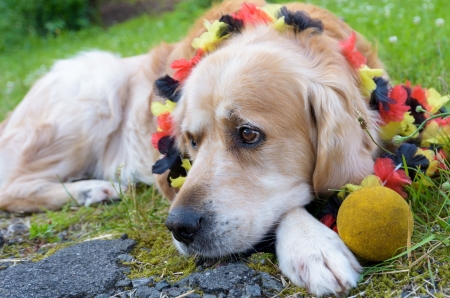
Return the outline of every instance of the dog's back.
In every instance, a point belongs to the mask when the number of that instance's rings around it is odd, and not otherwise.
[[[153,81],[157,76],[151,68],[153,56],[149,54],[123,59],[105,52],[95,51],[81,54],[73,58],[56,62],[49,73],[45,75],[37,82],[10,116],[2,123],[0,139],[0,207],[12,211],[38,211],[42,208],[54,209],[59,208],[66,203],[70,196],[80,204],[88,204],[118,197],[119,185],[107,181],[114,178],[120,166],[121,182],[127,183],[131,180],[138,180],[149,184],[153,183],[151,165],[157,157],[149,146],[151,132],[155,129],[149,109]],[[87,181],[82,179],[97,179]]]

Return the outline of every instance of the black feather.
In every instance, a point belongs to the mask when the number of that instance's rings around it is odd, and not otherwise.
[[[413,116],[415,120],[414,123],[415,125],[419,125],[425,121],[426,120],[426,116],[424,112],[417,112],[416,109],[418,106],[422,106],[419,101],[415,98],[412,97],[412,92],[411,88],[405,85],[401,86],[406,90],[407,94],[407,99],[405,102],[406,105],[410,107],[410,112],[412,116]]]
[[[181,155],[178,155],[178,156],[175,160],[170,168],[170,171],[168,176],[167,177],[167,181],[170,185],[171,183],[171,179],[175,179],[181,176],[187,176],[187,172],[185,168],[182,167],[182,160]]]
[[[180,156],[180,152],[176,146],[172,146],[167,148],[167,151],[164,157],[158,160],[152,167],[152,173],[157,174],[162,174],[169,169],[171,169],[174,164],[179,156]],[[159,147],[159,142],[158,145]]]
[[[227,15],[222,15],[219,21],[224,23],[227,24],[225,30],[221,31],[218,37],[222,37],[231,33],[239,33],[244,25],[243,21],[232,17],[233,16]]]
[[[283,6],[280,11],[280,17],[284,15],[284,20],[286,24],[294,27],[296,31],[300,32],[305,30],[309,28],[314,28],[320,33],[322,33],[324,29],[324,26],[322,21],[318,19],[312,19],[309,14],[304,11],[300,11],[292,12]]]
[[[179,90],[180,83],[178,81],[167,75],[165,76],[160,78],[155,81],[155,85],[156,95],[170,100],[174,102],[178,102],[181,95],[180,91]]]
[[[328,200],[320,211],[317,217],[319,219],[320,219],[327,214],[331,214],[332,215],[336,218],[340,207],[342,203],[342,200],[336,195],[332,195]]]
[[[379,110],[379,104],[381,103],[385,111],[389,111],[391,109],[390,108],[389,104],[393,104],[397,102],[393,99],[389,98],[389,81],[386,80],[380,77],[376,77],[375,76],[374,81],[376,84],[376,89],[372,92],[371,97],[371,99],[369,103],[370,107],[374,110]]]
[[[404,157],[406,164],[409,169],[415,169],[419,168],[421,171],[425,172],[429,166],[429,161],[424,155],[420,154],[416,154],[419,148],[414,144],[407,143],[403,143],[397,150],[394,155],[390,154],[384,154],[383,157],[387,157],[393,160],[394,164],[397,165],[402,164],[401,168],[404,168],[403,157]],[[410,179],[414,179],[415,175],[415,171],[410,170],[409,173]]]

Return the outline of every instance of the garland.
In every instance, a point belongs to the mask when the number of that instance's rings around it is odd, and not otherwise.
[[[382,123],[380,123],[380,137],[385,141],[399,145],[404,142],[394,154],[384,149],[387,153],[377,159],[374,166],[374,175],[367,176],[360,185],[346,184],[337,195],[331,198],[319,217],[323,223],[335,229],[335,221],[338,207],[347,194],[355,190],[367,186],[381,185],[391,188],[406,198],[404,186],[412,183],[418,171],[432,177],[439,167],[445,167],[444,159],[450,151],[450,122],[449,113],[434,114],[442,110],[443,105],[448,102],[450,96],[442,96],[433,88],[425,89],[420,86],[413,86],[408,82],[391,87],[388,81],[382,77],[383,69],[371,69],[366,65],[367,59],[356,49],[356,35],[353,31],[349,38],[339,43],[342,53],[349,63],[359,72],[361,84],[360,88],[363,96],[370,97],[370,108],[379,112]],[[176,145],[173,135],[173,123],[171,114],[180,98],[180,88],[193,69],[205,55],[215,50],[223,40],[234,34],[238,34],[247,24],[270,24],[277,30],[292,30],[299,32],[312,28],[316,33],[322,33],[324,28],[321,20],[313,19],[304,11],[291,12],[286,7],[272,4],[261,7],[251,3],[244,3],[239,11],[230,15],[225,15],[212,23],[205,19],[204,25],[207,31],[192,41],[192,47],[197,50],[195,56],[189,60],[181,59],[172,62],[171,67],[174,71],[173,78],[167,75],[155,81],[156,94],[166,99],[165,103],[153,102],[151,108],[152,113],[157,117],[158,131],[152,135],[152,144],[163,155],[152,168],[152,173],[161,174],[169,170],[168,181],[172,187],[181,187],[191,166],[189,159],[183,157]],[[362,117],[358,117],[361,127],[367,131],[366,123]],[[429,184],[428,180],[422,176],[423,184]],[[423,138],[418,140],[419,132]]]

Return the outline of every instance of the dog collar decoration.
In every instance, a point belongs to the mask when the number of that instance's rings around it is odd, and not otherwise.
[[[359,72],[361,93],[366,97],[370,97],[370,107],[380,113],[381,139],[398,145],[412,139],[414,144],[405,143],[394,153],[389,152],[375,161],[374,174],[366,177],[360,185],[346,184],[340,194],[341,198],[352,191],[365,186],[383,185],[394,190],[405,198],[406,194],[403,190],[404,185],[409,184],[417,171],[421,171],[430,176],[434,174],[439,166],[445,166],[441,161],[450,151],[450,144],[440,131],[450,134],[450,119],[446,118],[450,113],[442,113],[435,115],[450,98],[439,94],[434,88],[424,89],[420,85],[412,87],[409,82],[390,88],[389,82],[382,77],[383,69],[371,69],[366,65],[367,59],[356,49],[356,35],[353,31],[349,38],[340,42],[341,51],[346,60]],[[270,24],[279,31],[290,29],[299,32],[312,28],[318,33],[322,33],[324,29],[322,21],[311,17],[304,11],[291,12],[285,6],[270,4],[260,8],[251,3],[244,3],[239,11],[230,15],[225,15],[212,23],[205,19],[204,25],[207,31],[192,41],[192,47],[198,51],[190,60],[180,59],[172,62],[171,67],[174,71],[173,78],[167,75],[155,81],[156,94],[166,99],[166,103],[152,102],[151,112],[157,117],[158,131],[152,135],[152,145],[161,152],[162,158],[153,165],[152,173],[161,174],[169,170],[168,181],[172,187],[181,187],[191,166],[190,161],[183,157],[175,143],[171,113],[175,108],[181,96],[180,87],[203,57],[216,49],[221,42],[232,35],[240,32],[246,24]],[[362,128],[366,129],[365,120],[358,116]],[[423,137],[421,143],[417,138],[419,131]],[[413,168],[407,176],[405,169]]]

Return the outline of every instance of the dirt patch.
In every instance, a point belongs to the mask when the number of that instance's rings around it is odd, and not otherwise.
[[[118,23],[123,22],[134,17],[144,14],[148,14],[155,15],[162,12],[172,10],[175,5],[182,0],[143,0],[133,1],[127,0],[129,1],[111,1],[100,3],[99,7],[99,11],[101,16],[102,22],[104,26],[111,26]]]

